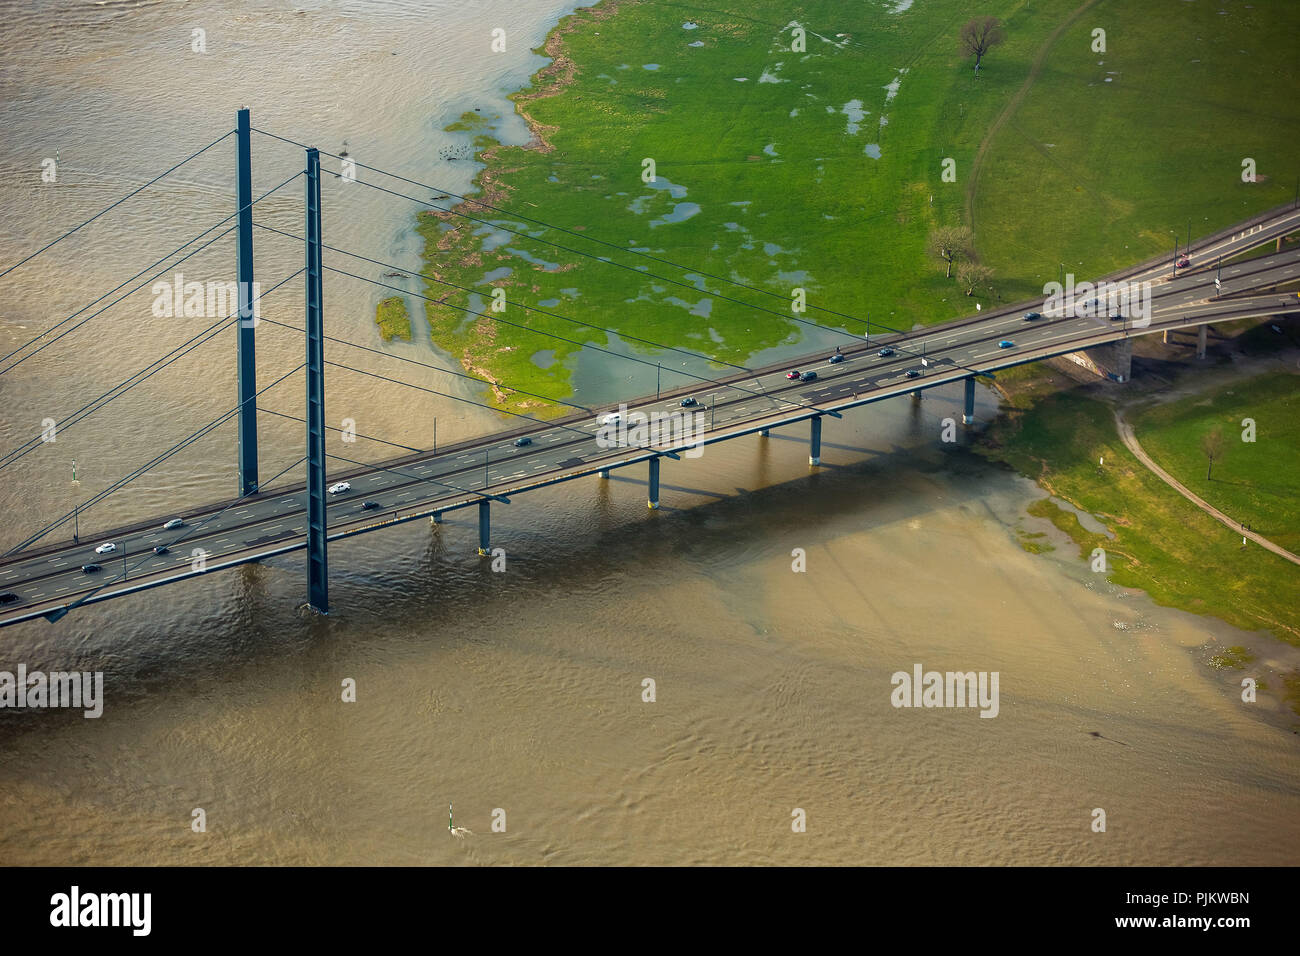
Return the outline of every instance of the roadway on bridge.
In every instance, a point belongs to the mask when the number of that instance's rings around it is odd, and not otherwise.
[[[1279,214],[1250,233],[1207,242],[1192,249],[1192,266],[1171,279],[1169,264],[1136,268],[1120,277],[1153,281],[1153,313],[1148,326],[1094,316],[1023,320],[1024,306],[999,310],[902,335],[890,334],[842,347],[845,360],[833,365],[825,353],[626,404],[640,412],[681,412],[680,398],[694,396],[707,426],[706,444],[961,379],[975,371],[986,372],[1136,335],[1209,322],[1272,315],[1296,309],[1296,294],[1251,294],[1300,278],[1300,250],[1293,249],[1236,264],[1222,271],[1222,299],[1216,301],[1214,262],[1300,227],[1300,211]],[[0,560],[0,593],[9,596],[0,610],[0,626],[43,614],[86,596],[93,601],[305,547],[305,492],[300,485],[235,501],[188,509],[179,501],[175,511],[147,523],[24,551]],[[327,510],[331,541],[433,513],[474,504],[486,495],[504,500],[519,492],[652,457],[667,448],[599,447],[596,416],[578,413],[548,424],[489,435],[431,454],[421,454],[331,476],[351,482],[351,491],[330,497]],[[817,381],[807,383],[785,377],[789,369],[817,372]],[[161,525],[171,517],[184,517],[186,526],[168,532]],[[111,555],[96,555],[95,547],[109,541],[117,547]],[[193,568],[195,550],[204,552],[203,570]],[[523,434],[532,440],[525,448],[514,443]],[[100,564],[99,572],[84,573],[82,566]],[[879,356],[881,347],[893,347],[894,355]]]

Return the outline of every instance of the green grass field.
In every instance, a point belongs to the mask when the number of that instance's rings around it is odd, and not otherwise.
[[[895,0],[861,2],[748,0],[745,5],[677,6],[636,1],[583,9],[557,26],[566,57],[518,100],[545,138],[541,148],[489,148],[483,196],[510,211],[571,230],[563,232],[496,212],[485,217],[534,238],[513,236],[437,213],[419,217],[430,275],[479,291],[468,295],[427,280],[428,314],[434,339],[466,364],[519,387],[564,398],[577,386],[580,343],[609,344],[607,334],[523,308],[528,305],[739,364],[762,349],[808,341],[813,330],[791,319],[791,290],[805,288],[810,309],[799,318],[865,331],[864,317],[899,329],[967,314],[975,304],[924,250],[935,225],[969,225],[967,207],[975,213],[977,253],[994,269],[995,297],[1013,300],[1037,292],[1063,261],[1082,274],[1102,272],[1162,251],[1170,230],[1202,232],[1290,198],[1300,164],[1292,149],[1300,123],[1295,45],[1300,5],[1268,0],[1218,16],[1213,4],[1163,0],[1134,4],[1099,0],[1049,45],[1047,41],[1078,4],[1072,0],[926,0],[894,14]],[[960,25],[977,13],[1002,17],[1008,39],[987,56],[977,78],[956,45]],[[608,368],[589,380],[583,394],[624,389],[634,366],[599,355]],[[453,307],[486,311],[492,286],[503,288],[512,305],[497,316],[529,330],[475,317]],[[449,126],[481,148],[493,120],[470,114]],[[630,254],[632,248],[756,288],[750,291]],[[974,197],[968,195],[974,158],[999,116]],[[621,262],[621,269],[534,241],[545,239]],[[1240,183],[1242,157],[1256,159],[1260,183]],[[1106,28],[1109,54],[1091,53],[1091,29]],[[792,51],[793,22],[807,29],[805,52]],[[623,343],[653,361],[676,359],[643,345]],[[955,161],[956,182],[942,182],[943,160]],[[645,159],[655,160],[656,184],[642,181]]]
[[[1295,566],[1257,546],[1240,548],[1241,537],[1197,508],[1143,467],[1120,442],[1110,405],[1067,391],[1040,396],[1026,409],[1000,417],[986,435],[980,451],[989,457],[1005,461],[1056,495],[1099,517],[1116,536],[1114,540],[1086,531],[1073,513],[1063,511],[1047,500],[1030,512],[1049,519],[1076,541],[1080,559],[1086,561],[1095,547],[1106,549],[1113,582],[1145,590],[1158,603],[1216,616],[1244,629],[1267,629],[1292,644],[1300,644],[1300,594]],[[1147,443],[1148,432],[1137,431],[1148,453],[1166,465]],[[1296,433],[1291,429],[1289,456],[1297,454]],[[1258,395],[1267,394],[1268,383],[1260,383]],[[1273,424],[1277,416],[1269,412],[1265,419]],[[1200,412],[1186,420],[1197,421]]]
[[[412,337],[411,321],[405,301],[401,296],[391,296],[382,300],[376,307],[376,323],[385,342],[394,340],[411,341]]]
[[[1300,554],[1300,375],[1274,373],[1168,404],[1156,406],[1132,418],[1136,436],[1145,450],[1158,464],[1204,500],[1289,551]],[[1226,438],[1224,456],[1213,465],[1212,481],[1206,479],[1208,461],[1200,447],[1202,436],[1217,426]],[[1255,441],[1243,441],[1243,419],[1255,421]],[[1300,605],[1300,584],[1291,591],[1295,602]],[[1300,579],[1300,569],[1292,569],[1293,580]]]

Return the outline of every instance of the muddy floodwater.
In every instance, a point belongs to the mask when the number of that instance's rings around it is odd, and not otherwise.
[[[1293,716],[1240,701],[1239,673],[1211,669],[1210,655],[1241,643],[1270,665],[1297,666],[1295,649],[1108,584],[1048,525],[1023,514],[1041,490],[940,440],[943,418],[960,417],[961,386],[879,404],[825,424],[822,468],[807,465],[806,426],[708,447],[702,458],[663,464],[661,510],[647,511],[642,467],[521,496],[492,512],[504,569],[478,557],[472,511],[403,526],[331,547],[331,615],[305,615],[302,559],[282,558],[0,631],[0,669],[103,671],[104,713],[96,720],[65,711],[0,711],[0,863],[727,864],[1295,864],[1300,861],[1300,757]],[[296,12],[255,4],[93,6],[54,23],[24,5],[0,27],[6,51],[0,166],[35,174],[0,178],[0,261],[11,262],[148,178],[229,127],[236,107],[251,106],[255,124],[386,164],[447,189],[466,189],[472,166],[443,154],[463,142],[440,129],[468,108],[499,113],[542,60],[531,53],[567,5],[532,3],[300,4]],[[6,546],[228,408],[234,396],[233,338],[15,465],[0,488],[0,536]],[[123,211],[138,249],[98,223],[70,242],[71,252],[1,278],[0,342],[7,351],[231,210],[228,152],[162,197]],[[147,299],[88,326],[0,379],[2,447],[19,445],[42,418],[81,403],[195,333],[193,328],[143,324]],[[441,442],[503,426],[494,414],[426,393],[393,396],[374,381],[331,371],[328,416],[355,418],[358,432],[426,448],[435,417]],[[233,492],[234,434],[228,427],[84,519],[91,530]],[[411,206],[337,191],[326,227],[339,242],[416,269]],[[997,717],[970,708],[894,708],[892,674],[923,670],[998,673]],[[328,281],[331,331],[376,346],[373,287]],[[263,417],[264,474],[301,456],[301,425]],[[300,362],[301,339],[271,329],[257,346],[265,375]],[[259,193],[290,174],[302,155],[284,144],[260,143]],[[187,85],[167,84],[193,25],[206,25],[214,52],[186,62]],[[301,265],[301,249],[267,240],[263,285]],[[499,62],[476,52],[501,22],[517,33]],[[40,159],[59,149],[63,192],[39,188]],[[301,322],[301,282],[265,314]],[[440,362],[417,313],[416,341],[393,352]],[[406,366],[405,380],[461,395],[436,372]],[[1047,532],[1055,552],[1027,554],[1016,531]],[[270,212],[290,225],[300,214],[299,190]],[[301,413],[298,381],[270,408]],[[230,268],[230,242],[193,270]],[[988,422],[997,406],[981,388],[977,417]],[[239,44],[240,64],[218,57],[221,42]],[[357,445],[356,455],[373,461],[393,451]],[[355,355],[349,361],[378,370],[383,357]]]

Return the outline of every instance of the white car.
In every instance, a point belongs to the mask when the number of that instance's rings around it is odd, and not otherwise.
[[[351,484],[345,481],[343,482],[339,482],[329,487],[328,492],[332,495],[340,494],[351,491]]]
[[[613,413],[609,413],[603,416],[598,420],[598,424],[602,426],[614,426],[619,424],[622,417],[620,413],[615,412]]]
[[[162,526],[164,530],[171,530],[185,525],[183,519],[178,518],[174,518],[169,520]]]
[[[114,552],[117,546],[113,543],[104,543],[97,547],[95,550],[97,554],[106,554]]]

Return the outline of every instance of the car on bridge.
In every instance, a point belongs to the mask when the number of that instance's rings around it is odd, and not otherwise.
[[[532,444],[532,437],[523,436],[514,441],[514,445],[517,447],[526,447]]]
[[[329,494],[335,495],[347,492],[351,490],[351,486],[349,482],[343,481],[330,486],[328,490]]]
[[[912,379],[916,378],[920,376],[920,371],[916,369],[908,369],[905,374],[907,378]]]
[[[81,571],[86,574],[95,573],[101,571],[102,569],[100,565],[93,563],[89,563],[81,566]]]
[[[19,600],[19,596],[17,594],[10,592],[6,592],[4,593],[0,593],[0,605],[3,605],[13,603]]]
[[[1023,320],[1028,322],[1037,320],[1042,318],[1042,314],[1036,311],[1031,311],[1024,314]]]
[[[895,354],[895,350],[890,347],[884,347],[879,350],[877,354],[881,357],[890,357]]]
[[[379,503],[372,501],[363,501],[361,506],[362,510],[377,510],[382,507]]]
[[[164,530],[172,530],[176,528],[182,527],[185,523],[183,519],[178,517],[169,520],[162,526]]]
[[[158,545],[153,548],[153,553],[156,555],[165,555],[170,553],[170,549],[165,545]]]
[[[811,370],[802,373],[799,379],[803,382],[810,382],[816,380],[818,376],[816,372]]]
[[[998,344],[998,348],[1005,349],[1014,347],[1014,341],[1003,339]]]
[[[1178,258],[1176,265],[1177,268],[1189,268],[1191,264],[1189,257],[1185,255]]]
[[[108,554],[114,552],[117,546],[113,543],[105,543],[95,548],[95,552],[98,554]]]
[[[1109,314],[1109,321],[1122,321],[1124,318],[1123,314],[1117,310],[1113,311]]]
[[[698,403],[697,399],[693,397],[686,397],[680,401],[679,406],[685,408],[696,407]]]
[[[616,426],[621,422],[622,418],[621,414],[617,412],[613,412],[603,416],[598,420],[598,424],[602,426]]]
[[[845,356],[841,352],[836,352],[829,357],[828,362],[831,364],[837,364],[842,362],[845,360]]]
[[[797,370],[790,370],[785,376],[787,380],[796,380],[801,377],[801,373]]]

